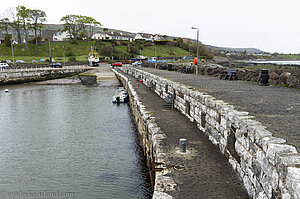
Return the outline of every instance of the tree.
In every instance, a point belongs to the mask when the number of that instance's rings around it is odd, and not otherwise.
[[[9,35],[8,30],[10,23],[8,18],[4,18],[0,20],[0,30],[3,30],[4,31],[4,35],[8,35],[8,33]]]
[[[30,22],[29,16],[30,10],[31,9],[27,9],[25,6],[19,5],[19,7],[18,5],[16,9],[17,11],[17,17],[19,17],[20,21],[20,22],[22,25],[24,32],[25,38],[26,48],[28,48],[28,34],[30,33],[28,33],[30,26],[29,22]]]
[[[5,34],[4,38],[4,42],[6,46],[11,46],[11,42],[12,36],[11,34]]]
[[[95,26],[100,25],[102,24],[91,17],[84,16],[80,15],[67,15],[63,17],[62,17],[60,21],[64,22],[64,31],[67,31],[70,36],[71,39],[78,39],[80,33],[82,32],[86,32],[87,29],[85,28],[88,26],[94,25]]]
[[[40,10],[34,9],[35,10],[30,10],[29,16],[31,23],[33,31],[34,29],[35,39],[35,43],[37,47],[38,40],[37,31],[42,29],[43,25],[43,24],[46,20],[46,18],[47,16],[45,12]],[[40,32],[40,38],[41,36],[41,30]]]
[[[16,13],[16,9],[15,9],[12,7],[11,7],[6,10],[6,14],[10,20],[10,25],[17,33],[18,43],[20,44],[22,42],[21,39],[21,24],[20,19],[17,15]]]

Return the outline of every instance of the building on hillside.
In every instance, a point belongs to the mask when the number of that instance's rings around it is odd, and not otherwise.
[[[53,34],[53,39],[51,40],[56,41],[63,41],[70,40],[71,36],[70,38],[70,34],[65,31],[61,32],[63,31],[58,31],[60,32],[55,32],[57,33]]]
[[[154,41],[163,40],[163,36],[159,35],[160,34],[155,34],[153,37],[153,39]]]
[[[110,40],[112,39],[111,36],[105,33],[97,33],[93,35],[92,38],[93,39],[98,39],[105,40],[103,39]]]
[[[111,31],[107,33],[97,33],[92,36],[92,39],[98,39],[115,40],[126,40],[133,41],[133,37],[129,36],[130,35],[125,35],[122,33],[117,32],[113,31]]]
[[[4,44],[5,40],[3,39],[5,38],[0,36],[0,44]]]
[[[144,33],[137,33],[134,38],[136,40],[140,39],[143,40],[151,41],[152,39],[152,34]]]
[[[123,33],[115,32],[116,31],[112,31],[108,33],[107,34],[112,38],[110,39],[119,40],[124,40],[133,41],[134,38],[128,35],[124,35]]]
[[[163,40],[163,37],[161,35],[157,34],[153,35],[154,34],[142,33],[137,33],[134,38],[135,39],[140,39],[148,41],[154,41],[152,40],[156,41],[159,40]]]

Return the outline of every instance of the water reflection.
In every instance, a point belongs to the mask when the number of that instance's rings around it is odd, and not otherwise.
[[[111,103],[112,97],[119,83],[106,81],[96,87],[88,87],[80,85],[66,85],[62,86],[46,85],[9,86],[10,93],[1,92],[5,89],[0,87],[0,122],[1,126],[0,133],[0,194],[6,198],[12,193],[26,193],[30,191],[71,192],[75,194],[73,198],[87,199],[100,198],[151,198],[151,189],[141,150],[139,146],[135,127],[131,119],[131,113],[127,104],[118,105]]]

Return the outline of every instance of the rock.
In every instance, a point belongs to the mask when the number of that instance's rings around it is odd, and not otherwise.
[[[300,88],[300,78],[298,78],[294,75],[292,75],[288,77],[286,81],[286,84],[288,84],[288,86],[295,88]]]
[[[213,59],[214,63],[218,64],[219,65],[226,66],[230,66],[231,64],[228,59],[229,58],[219,57],[214,57]]]
[[[279,79],[279,75],[277,73],[273,72],[271,72],[270,75],[269,75],[271,80],[278,80]]]
[[[83,84],[88,85],[93,85],[97,83],[97,76],[92,74],[81,74],[80,73],[79,78]]]
[[[290,78],[291,74],[290,72],[283,72],[279,77],[279,78],[281,82],[281,83],[286,84],[287,84],[287,80],[289,76]]]

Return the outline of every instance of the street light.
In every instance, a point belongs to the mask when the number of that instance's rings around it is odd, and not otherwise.
[[[13,64],[14,66],[14,55],[13,44],[13,40],[11,40],[11,46],[12,52]]]
[[[156,51],[156,47],[154,38],[152,38],[152,41],[154,45],[155,49],[155,70],[157,67],[157,60]]]
[[[199,45],[199,29],[195,27],[191,27],[192,29],[196,29],[197,31],[197,60],[200,60],[198,59]],[[198,63],[197,61],[196,70],[196,74],[198,74]]]

